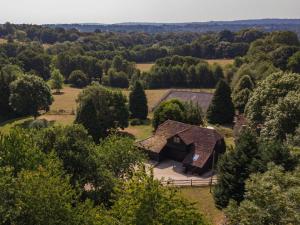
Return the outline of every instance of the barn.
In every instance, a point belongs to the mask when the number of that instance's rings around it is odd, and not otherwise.
[[[171,89],[173,90],[168,91],[155,105],[152,109],[153,112],[163,101],[164,101],[172,99],[177,99],[181,101],[186,102],[192,101],[195,104],[199,105],[203,111],[204,112],[206,112],[212,100],[213,96],[213,94],[212,93],[202,92],[193,91],[185,90],[175,90]]]
[[[202,174],[209,171],[218,159],[219,155],[224,153],[226,149],[224,139],[216,130],[201,127],[170,120],[168,120],[159,126],[153,136],[141,141],[137,142],[137,146],[148,154],[151,159],[159,162],[165,159],[171,159],[182,163],[185,168],[185,171],[193,173]]]

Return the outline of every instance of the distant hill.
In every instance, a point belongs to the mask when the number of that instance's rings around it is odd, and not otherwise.
[[[62,27],[66,29],[70,29],[75,28],[82,32],[92,32],[97,29],[101,31],[126,32],[148,32],[152,33],[165,32],[197,32],[220,31],[226,29],[233,31],[237,31],[242,29],[253,28],[261,29],[266,31],[283,30],[288,30],[293,31],[300,35],[300,19],[261,19],[257,20],[248,20],[226,21],[195,22],[189,23],[141,23],[135,22],[129,23],[107,24],[88,23],[76,24],[47,24],[43,26],[56,27]]]

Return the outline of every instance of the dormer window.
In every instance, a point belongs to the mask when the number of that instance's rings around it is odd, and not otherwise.
[[[173,141],[174,139],[174,143],[180,143],[180,138],[178,137],[174,137]]]

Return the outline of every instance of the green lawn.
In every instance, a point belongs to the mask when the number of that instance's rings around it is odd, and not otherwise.
[[[13,119],[3,122],[4,123],[0,123],[0,132],[5,134],[9,132],[10,129],[14,127],[22,124],[29,120],[31,120],[34,118],[32,117],[22,117],[20,118]]]
[[[209,190],[209,187],[186,187],[188,188],[183,188],[179,189],[181,195],[195,204],[195,206],[199,211],[199,212],[203,214],[208,221],[213,224],[221,224],[224,218],[223,212],[215,207],[213,197]]]

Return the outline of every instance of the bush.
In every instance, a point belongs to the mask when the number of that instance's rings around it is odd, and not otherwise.
[[[139,119],[132,119],[130,123],[132,127],[133,126],[143,125],[143,121]]]
[[[68,82],[74,87],[81,88],[87,86],[89,82],[89,80],[86,74],[84,73],[80,70],[76,70],[72,72],[69,77]]]

